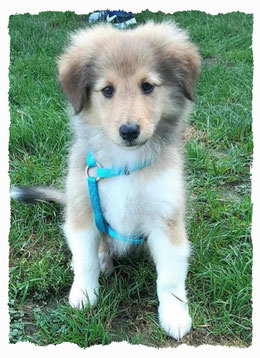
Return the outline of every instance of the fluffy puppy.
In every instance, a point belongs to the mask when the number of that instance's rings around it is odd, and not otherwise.
[[[69,296],[69,301],[72,306],[80,309],[89,303],[96,304],[99,287],[99,276],[101,271],[111,271],[113,267],[112,256],[125,254],[134,245],[130,242],[117,240],[99,231],[93,219],[93,211],[86,183],[86,159],[89,149],[94,155],[97,163],[107,168],[126,168],[128,174],[99,180],[98,185],[100,201],[105,220],[117,232],[127,237],[131,237],[137,233],[146,239],[144,245],[148,247],[156,265],[157,275],[157,291],[159,303],[159,321],[164,330],[175,339],[180,339],[191,329],[192,323],[188,309],[185,285],[190,248],[185,229],[185,187],[183,175],[183,165],[182,146],[185,124],[194,96],[194,88],[200,71],[200,58],[197,48],[189,39],[185,31],[181,30],[173,22],[159,23],[150,22],[134,29],[120,30],[104,24],[80,31],[72,35],[70,43],[58,61],[59,80],[75,113],[72,119],[75,137],[69,156],[68,171],[65,192],[61,193],[49,188],[14,188],[11,196],[25,201],[46,200],[61,200],[65,206],[65,218],[64,231],[73,256],[74,281]],[[141,163],[150,163],[138,171],[130,172]]]

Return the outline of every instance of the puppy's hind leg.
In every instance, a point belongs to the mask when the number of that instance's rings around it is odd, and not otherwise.
[[[100,264],[101,272],[108,276],[112,273],[114,269],[113,260],[110,254],[109,250],[105,241],[105,239],[101,239],[99,247],[98,254]]]

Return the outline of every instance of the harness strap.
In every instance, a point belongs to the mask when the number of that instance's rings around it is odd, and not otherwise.
[[[106,221],[103,215],[101,207],[98,189],[98,181],[103,178],[107,178],[122,175],[129,175],[133,172],[141,169],[149,165],[151,163],[144,163],[130,170],[126,170],[125,168],[102,168],[96,161],[92,153],[88,151],[87,160],[86,173],[87,177],[88,187],[89,193],[94,215],[95,224],[99,231],[109,235],[114,238],[121,241],[136,244],[140,244],[144,242],[145,238],[143,238],[138,235],[134,235],[130,237],[127,237],[118,233],[110,227],[110,226]],[[90,176],[89,171],[92,168],[97,168],[97,177]]]

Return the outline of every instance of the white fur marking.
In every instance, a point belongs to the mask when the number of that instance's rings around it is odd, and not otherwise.
[[[64,231],[66,235],[68,244],[71,250],[73,257],[74,281],[70,292],[69,299],[70,305],[75,308],[81,309],[88,304],[92,305],[96,304],[99,287],[99,282],[98,282],[100,271],[100,266],[98,256],[98,247],[99,241],[96,229],[89,229],[77,231],[72,230],[64,226]]]
[[[19,200],[21,196],[21,194],[22,194],[20,189],[17,187],[12,187],[10,190],[10,197],[14,199],[18,199]]]
[[[162,327],[168,334],[177,340],[181,339],[185,334],[189,332],[192,326],[191,318],[189,314],[185,286],[185,281],[188,267],[189,245],[185,245],[176,247],[171,243],[169,238],[160,230],[154,230],[148,239],[148,244],[155,261],[157,272],[157,293],[159,301],[159,307],[158,311],[159,315],[159,320]]]

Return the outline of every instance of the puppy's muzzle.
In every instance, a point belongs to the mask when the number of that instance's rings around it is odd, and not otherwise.
[[[125,140],[129,142],[133,142],[139,136],[140,132],[140,126],[136,124],[130,123],[120,126],[119,131],[120,136]]]

